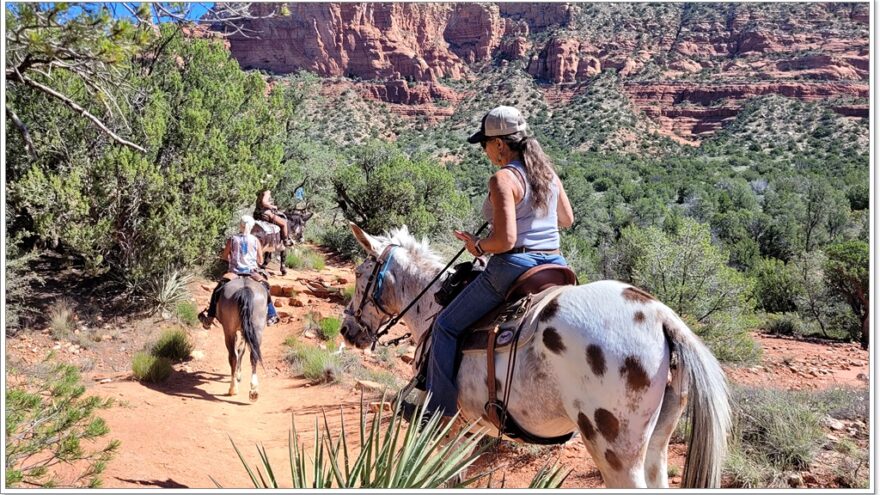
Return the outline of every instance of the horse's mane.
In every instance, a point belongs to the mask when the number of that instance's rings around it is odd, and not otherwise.
[[[406,225],[404,225],[399,228],[391,229],[388,235],[380,238],[384,244],[392,242],[399,245],[409,253],[412,259],[414,266],[426,268],[432,268],[438,264],[442,264],[440,256],[431,250],[428,240],[423,237],[420,241],[410,234]]]

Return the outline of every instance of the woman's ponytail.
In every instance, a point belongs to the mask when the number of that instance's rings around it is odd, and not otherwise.
[[[552,164],[539,143],[533,136],[529,136],[521,132],[500,138],[513,150],[521,154],[527,178],[532,191],[532,203],[536,210],[545,214],[548,210],[552,183],[555,179],[555,172]]]

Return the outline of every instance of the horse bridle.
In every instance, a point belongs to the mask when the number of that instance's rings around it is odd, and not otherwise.
[[[387,310],[381,302],[382,294],[384,286],[384,279],[387,274],[394,250],[400,246],[393,244],[389,244],[383,251],[379,257],[371,255],[367,258],[373,260],[374,264],[373,268],[369,277],[364,292],[364,296],[353,314],[347,307],[344,312],[348,316],[353,317],[361,332],[365,332],[372,337],[374,349],[380,336],[387,332],[390,326],[382,331],[372,332],[370,328],[362,319],[363,310],[367,303],[371,303],[386,316],[378,326],[380,328],[390,321],[395,318],[395,315]]]
[[[389,243],[378,258],[370,254],[369,258],[374,260],[374,266],[364,292],[364,297],[353,315],[346,307],[345,314],[353,317],[361,332],[365,332],[371,337],[372,341],[371,349],[375,349],[379,339],[389,331],[419,300],[450,267],[461,255],[465,251],[465,247],[461,248],[455,256],[449,261],[408,305],[396,315],[389,312],[381,305],[381,298],[384,278],[389,266],[393,252],[399,245]],[[378,325],[379,330],[374,333],[369,328],[361,319],[362,310],[367,302],[371,302],[383,313],[388,317]],[[408,332],[402,336],[383,343],[383,345],[395,345],[412,335]],[[478,236],[490,223],[484,222],[474,235]]]

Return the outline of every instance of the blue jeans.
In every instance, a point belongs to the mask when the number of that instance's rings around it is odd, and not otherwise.
[[[427,375],[427,389],[432,394],[426,409],[452,417],[457,411],[457,401],[458,391],[454,369],[454,365],[459,337],[482,317],[504,301],[507,291],[521,274],[535,266],[546,264],[568,265],[563,256],[556,254],[534,253],[518,253],[492,256],[483,272],[464,288],[460,294],[441,312],[434,324],[431,336],[432,340]]]

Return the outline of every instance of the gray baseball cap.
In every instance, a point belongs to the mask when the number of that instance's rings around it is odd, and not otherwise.
[[[508,135],[527,130],[528,126],[523,116],[518,109],[508,106],[499,106],[489,111],[483,118],[480,130],[467,139],[468,142],[474,144],[482,142],[488,138]]]

